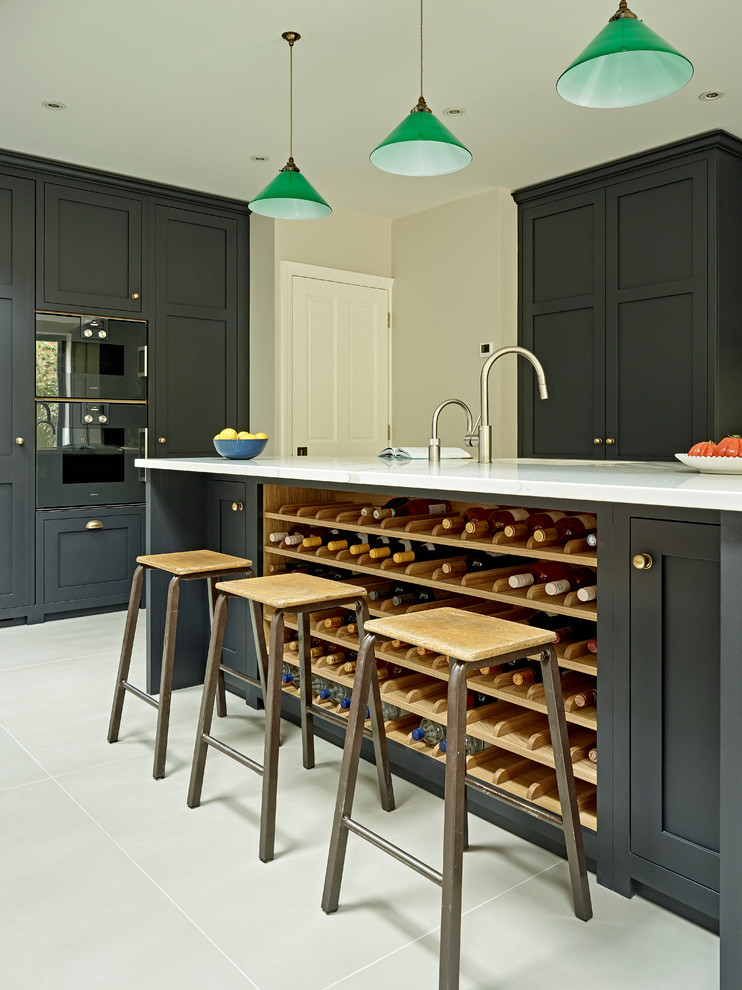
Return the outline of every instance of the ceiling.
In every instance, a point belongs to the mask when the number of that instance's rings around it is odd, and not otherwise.
[[[424,94],[436,114],[448,107],[465,107],[466,115],[443,119],[474,154],[470,167],[443,177],[413,178],[384,174],[369,164],[368,154],[416,103],[419,91],[419,5],[417,0],[125,0],[0,0],[0,78],[6,95],[0,113],[0,147],[245,200],[256,194],[284,164],[288,155],[288,46],[279,35],[290,28],[303,36],[294,49],[294,157],[305,175],[334,207],[393,219],[499,186],[513,189],[719,127],[742,137],[742,82],[737,43],[742,33],[742,0],[718,0],[707,7],[694,0],[632,0],[631,7],[648,25],[691,59],[696,73],[684,90],[653,104],[621,110],[589,110],[564,103],[554,91],[557,76],[607,22],[618,0],[429,0],[425,3]],[[700,102],[699,93],[720,89],[726,96],[715,102]],[[44,100],[62,101],[68,109],[54,112],[41,106]],[[251,155],[269,155],[270,162],[253,163]]]

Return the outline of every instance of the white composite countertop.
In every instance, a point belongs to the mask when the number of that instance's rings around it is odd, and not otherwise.
[[[507,496],[527,496],[546,499],[571,499],[708,509],[742,511],[742,475],[702,474],[677,462],[604,462],[534,459],[504,459],[481,465],[475,460],[445,460],[436,468],[424,460],[393,461],[377,458],[259,457],[251,460],[229,460],[218,457],[136,459],[136,466],[149,469],[229,475],[269,481],[299,481],[313,484],[332,483],[353,486],[381,486]]]

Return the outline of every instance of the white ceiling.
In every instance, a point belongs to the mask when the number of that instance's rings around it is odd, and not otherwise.
[[[288,153],[288,46],[279,35],[290,28],[303,36],[294,49],[294,157],[305,175],[334,207],[394,218],[500,186],[512,189],[719,127],[742,136],[742,89],[738,48],[742,31],[742,0],[720,0],[704,6],[696,0],[633,0],[631,7],[648,25],[691,59],[696,75],[682,91],[654,104],[622,110],[588,110],[565,103],[555,93],[555,78],[604,25],[617,7],[615,0],[425,0],[425,97],[436,114],[453,105],[467,108],[465,117],[442,118],[473,153],[473,163],[461,172],[442,177],[412,178],[382,174],[368,163],[368,153],[409,111],[419,96],[419,0],[63,0],[0,0],[0,80],[5,96],[0,113],[0,147],[237,198],[250,199],[284,166]],[[726,97],[714,103],[698,101],[700,92],[722,89]],[[58,113],[41,107],[44,100],[61,100],[68,108]],[[249,161],[253,154],[270,155],[268,164]]]

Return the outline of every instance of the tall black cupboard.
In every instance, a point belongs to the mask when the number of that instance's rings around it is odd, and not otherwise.
[[[722,132],[715,132],[515,192],[519,212],[519,343],[535,352],[545,367],[550,400],[540,401],[529,369],[519,368],[519,451],[522,456],[628,460],[668,460],[695,442],[742,430],[742,336],[739,332],[742,286],[737,267],[742,250],[742,142]]]

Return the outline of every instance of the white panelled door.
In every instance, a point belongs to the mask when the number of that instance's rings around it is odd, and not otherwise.
[[[387,444],[389,416],[389,293],[387,289],[294,275],[292,279],[292,453],[297,453],[297,448],[306,448],[309,456],[377,455]]]

